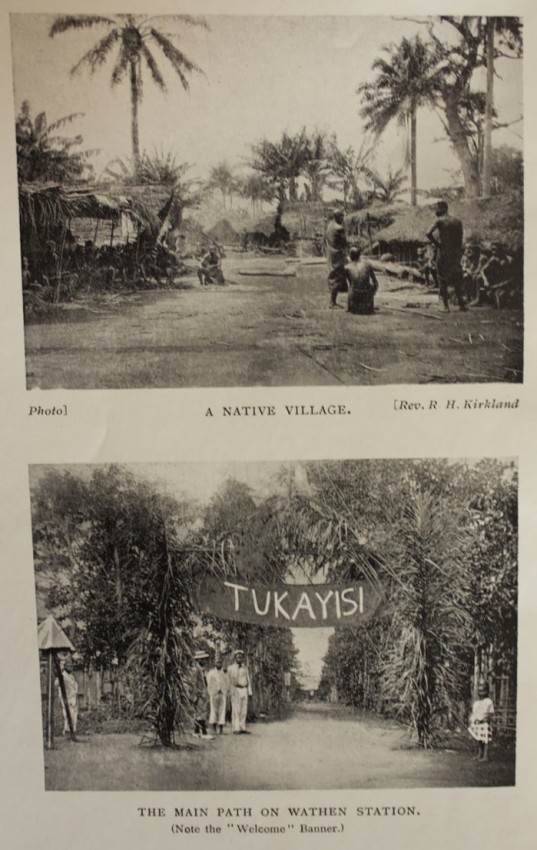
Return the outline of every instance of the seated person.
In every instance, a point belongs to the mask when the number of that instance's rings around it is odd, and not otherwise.
[[[425,279],[425,286],[433,288],[438,288],[438,284],[436,274],[436,265],[435,252],[433,246],[429,246],[425,247],[420,247],[417,252],[418,260],[418,269]]]
[[[482,263],[481,250],[478,244],[474,243],[468,243],[465,247],[461,263],[464,287],[464,295],[468,302],[476,303],[479,297],[481,274],[481,267]]]
[[[379,286],[373,268],[369,262],[361,260],[361,250],[356,247],[352,247],[349,252],[350,262],[344,266],[346,279],[348,286],[348,303],[347,310],[352,313],[363,314],[370,314],[374,312],[374,296]]]
[[[482,293],[484,294],[487,300],[493,303],[498,307],[502,306],[502,296],[509,292],[513,284],[513,277],[512,258],[506,253],[505,248],[500,242],[492,242],[490,255],[482,265],[480,270],[483,283]]]
[[[221,265],[221,258],[220,253],[217,248],[213,246],[209,250],[202,258],[197,273],[201,286],[215,283],[221,285],[225,283]]]

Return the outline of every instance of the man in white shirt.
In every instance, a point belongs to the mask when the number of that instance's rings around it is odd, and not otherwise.
[[[78,716],[78,684],[73,672],[73,665],[71,659],[68,657],[64,664],[62,672],[62,676],[67,704],[65,706],[64,697],[60,685],[59,680],[56,681],[60,690],[60,699],[64,722],[64,727],[63,732],[64,736],[69,734],[76,735]],[[68,714],[70,715],[72,729],[70,728]]]
[[[232,726],[233,734],[250,734],[246,728],[246,722],[248,703],[248,697],[252,695],[252,691],[251,682],[248,670],[244,662],[245,660],[244,652],[241,650],[235,650],[235,662],[229,666],[227,671],[229,679],[231,699],[232,717]]]
[[[229,680],[228,675],[222,668],[222,658],[216,657],[214,667],[207,673],[207,686],[210,702],[210,709],[209,724],[212,725],[215,733],[217,732],[217,725],[219,734],[223,734],[225,722],[226,707],[227,695],[229,691]]]

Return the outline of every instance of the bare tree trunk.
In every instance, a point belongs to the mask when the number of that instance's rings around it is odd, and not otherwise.
[[[483,195],[488,196],[491,194],[491,168],[492,146],[493,91],[494,81],[494,35],[495,19],[488,16],[486,24],[486,65],[487,69],[486,88],[486,96],[484,126],[484,143],[483,156],[482,189]]]
[[[294,175],[289,178],[289,201],[297,201],[297,194],[296,179]]]
[[[135,176],[138,174],[140,162],[139,125],[138,124],[138,108],[140,95],[139,88],[138,71],[136,61],[132,60],[130,64],[131,103],[131,127],[132,153],[134,166]]]
[[[123,583],[121,573],[121,567],[119,553],[117,545],[114,545],[113,550],[113,557],[115,572],[116,609],[119,616],[123,605]]]
[[[417,124],[416,109],[414,105],[411,110],[410,121],[410,159],[411,181],[411,188],[410,192],[411,198],[411,205],[416,207],[417,203]]]
[[[445,112],[449,137],[453,145],[459,161],[463,175],[465,186],[465,194],[467,198],[474,198],[478,196],[479,188],[479,176],[476,158],[473,156],[468,143],[466,131],[458,112],[455,97],[449,97],[449,93],[445,100]]]

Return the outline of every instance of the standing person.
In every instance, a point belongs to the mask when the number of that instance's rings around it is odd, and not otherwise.
[[[347,309],[350,313],[365,314],[372,314],[374,310],[374,296],[378,288],[378,283],[372,266],[369,262],[361,260],[361,251],[358,247],[354,247],[350,249],[350,262],[344,267],[349,291]]]
[[[328,266],[328,287],[330,291],[330,299],[329,308],[337,308],[337,293],[347,291],[345,267],[347,259],[347,240],[344,225],[344,214],[340,211],[335,211],[327,227],[325,239],[326,243],[326,251]]]
[[[440,201],[435,206],[436,219],[427,232],[427,238],[437,248],[436,269],[440,296],[444,306],[444,311],[449,312],[448,288],[450,284],[454,289],[460,311],[465,311],[467,308],[463,296],[463,284],[461,263],[463,251],[463,226],[460,220],[448,214],[448,204],[444,201]]]
[[[209,656],[207,652],[199,651],[193,655],[188,682],[189,697],[194,716],[194,734],[203,739],[212,740],[213,736],[208,735],[207,730],[208,699],[207,686],[203,668],[205,661]]]
[[[494,714],[494,706],[492,701],[489,696],[488,685],[484,683],[479,686],[478,691],[478,699],[474,701],[470,717],[469,728],[470,735],[478,742],[478,749],[476,759],[479,761],[488,761],[488,746],[492,738],[492,725],[491,721]]]
[[[209,725],[212,725],[214,732],[217,733],[217,725],[219,734],[223,734],[225,724],[226,706],[227,696],[229,689],[229,679],[227,674],[223,669],[222,659],[218,656],[215,660],[215,666],[207,673],[207,687],[209,695],[210,707]]]
[[[236,661],[228,667],[228,671],[231,698],[232,718],[232,726],[233,734],[250,734],[246,728],[246,723],[248,703],[248,697],[252,696],[252,692],[250,676],[247,668],[244,662],[245,657],[243,650],[236,650],[234,656]]]
[[[71,659],[67,657],[62,670],[62,676],[67,700],[67,709],[65,705],[61,687],[60,690],[60,699],[64,721],[63,735],[69,735],[71,731],[69,724],[67,710],[68,709],[71,719],[73,734],[76,734],[78,717],[78,684],[73,672],[73,665]]]

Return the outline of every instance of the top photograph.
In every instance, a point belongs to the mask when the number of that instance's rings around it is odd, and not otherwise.
[[[523,379],[524,229],[523,92],[523,28],[519,17],[453,16],[424,17],[109,15],[12,14],[11,22],[20,250],[21,308],[24,312],[27,389],[114,389],[265,386],[345,386],[445,383],[521,383]]]

